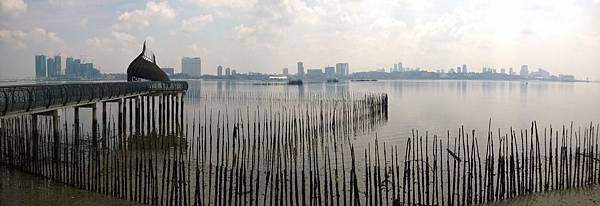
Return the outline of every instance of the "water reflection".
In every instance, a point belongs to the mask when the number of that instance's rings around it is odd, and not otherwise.
[[[591,121],[598,121],[600,110],[592,109],[600,105],[600,96],[595,95],[600,89],[600,84],[586,83],[526,82],[478,81],[392,81],[364,82],[315,83],[301,85],[255,85],[255,82],[241,81],[211,81],[191,80],[189,89],[186,96],[194,101],[186,103],[186,109],[190,114],[205,107],[219,108],[223,106],[217,100],[203,99],[209,94],[222,97],[227,94],[234,96],[240,95],[255,96],[268,95],[305,98],[308,94],[321,93],[325,95],[342,97],[359,92],[380,92],[389,94],[389,123],[377,131],[379,136],[387,136],[399,142],[411,135],[411,129],[427,130],[437,134],[444,134],[448,130],[453,130],[461,125],[465,125],[467,129],[475,129],[479,132],[486,132],[490,118],[495,128],[528,128],[530,121],[537,120],[541,126],[568,124],[572,121],[576,124],[587,124]],[[85,128],[90,128],[91,112],[81,109],[81,121]],[[72,111],[62,111],[60,119],[72,122]],[[261,105],[261,102],[253,102],[242,107]],[[116,112],[116,105],[109,105],[109,109]]]
[[[296,86],[298,87],[298,92],[300,97],[305,97],[305,92],[304,87],[305,86],[301,85]]]

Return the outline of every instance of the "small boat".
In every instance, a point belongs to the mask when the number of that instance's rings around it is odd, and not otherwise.
[[[296,80],[290,80],[288,81],[288,85],[303,85],[303,81],[300,79]]]

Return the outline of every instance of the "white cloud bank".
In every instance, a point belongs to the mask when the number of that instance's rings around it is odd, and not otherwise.
[[[0,0],[0,12],[9,14],[14,15],[16,15],[24,13],[27,11],[27,4],[22,0]]]
[[[144,39],[151,39],[152,47],[162,64],[177,67],[182,56],[201,56],[206,73],[212,73],[217,65],[228,65],[242,71],[276,72],[283,67],[294,68],[297,61],[303,61],[310,68],[319,68],[339,62],[349,62],[352,72],[389,67],[400,60],[407,66],[428,69],[447,69],[465,63],[475,72],[482,67],[517,68],[522,64],[528,64],[532,68],[543,68],[555,73],[573,73],[579,76],[590,75],[600,79],[600,26],[600,0],[571,1],[567,0],[466,0],[462,1],[430,0],[209,0],[149,1],[142,4],[119,1],[94,2],[93,12],[84,12],[86,6],[69,9],[71,0],[48,0],[51,4],[33,4],[28,8],[24,1],[0,0],[2,14],[20,14],[19,18],[0,18],[0,42],[15,48],[26,48],[30,43],[25,39],[34,28],[47,28],[65,37],[70,45],[86,45],[87,47],[75,46],[97,59],[96,63],[117,72],[138,52]],[[37,6],[60,7],[74,15],[59,20],[45,9]],[[69,22],[74,21],[86,27],[84,32],[72,32]],[[6,2],[21,2],[24,6],[6,6]]]
[[[198,31],[199,30],[205,25],[213,22],[213,16],[211,15],[198,15],[200,16],[196,16],[186,19],[182,20],[182,25],[181,27],[182,31],[189,33]]]
[[[56,46],[64,46],[64,40],[57,35],[56,33],[47,31],[41,28],[35,28],[29,31],[14,30],[10,30],[4,29],[0,30],[0,41],[4,44],[10,45],[16,49],[23,49],[27,48],[31,44],[37,45],[44,44],[50,44]]]
[[[122,13],[118,18],[118,21],[114,28],[120,29],[143,28],[148,27],[153,22],[170,22],[176,18],[176,12],[166,1],[160,2],[151,1],[147,3],[145,8],[126,12]]]

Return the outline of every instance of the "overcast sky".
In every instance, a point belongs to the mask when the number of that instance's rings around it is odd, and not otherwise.
[[[461,1],[441,0],[204,0],[146,1],[118,0],[87,1],[76,0],[0,0],[0,78],[33,77],[34,55],[40,53],[51,55],[73,56],[92,61],[104,72],[124,72],[128,64],[140,52],[143,40],[148,40],[150,48],[155,54],[160,67],[173,67],[179,72],[181,56],[198,56],[202,58],[203,73],[215,73],[217,65],[235,68],[240,72],[254,71],[271,73],[278,72],[285,66],[295,73],[296,61],[303,61],[306,68],[320,68],[340,62],[349,62],[351,72],[391,67],[395,62],[403,62],[404,66],[433,70],[450,68],[467,63],[471,71],[481,71],[481,67],[506,68],[517,68],[526,63],[532,69],[542,68],[554,73],[571,73],[582,79],[589,78],[600,80],[600,0],[467,0]]]

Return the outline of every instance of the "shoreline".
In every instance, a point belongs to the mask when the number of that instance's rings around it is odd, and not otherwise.
[[[138,205],[142,205],[135,202],[117,199],[97,193],[79,189],[65,185],[61,183],[49,180],[42,177],[36,176],[13,169],[10,169],[4,166],[0,166],[0,205],[35,205],[58,206],[77,206],[81,205],[90,206],[96,206],[111,205],[115,206]]]
[[[514,205],[521,206],[579,206],[600,205],[600,185],[591,186],[582,188],[573,188],[564,190],[548,191],[550,192],[532,194],[496,202],[485,203],[481,206],[510,206]]]

